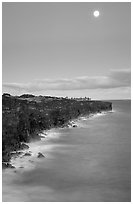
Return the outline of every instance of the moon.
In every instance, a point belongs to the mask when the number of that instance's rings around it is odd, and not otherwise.
[[[97,10],[96,9],[93,13],[94,17],[98,18],[100,14],[101,13]]]

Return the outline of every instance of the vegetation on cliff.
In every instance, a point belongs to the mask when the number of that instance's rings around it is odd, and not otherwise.
[[[88,98],[74,99],[63,98],[47,96],[37,96],[26,94],[19,96],[12,96],[9,94],[3,94],[2,99],[2,162],[8,162],[11,157],[11,151],[15,151],[26,147],[24,142],[28,142],[32,139],[37,138],[37,134],[39,131],[49,129],[53,127],[61,127],[70,120],[77,118],[78,116],[85,115],[102,111],[111,110],[113,105],[109,102],[97,101],[92,101]]]

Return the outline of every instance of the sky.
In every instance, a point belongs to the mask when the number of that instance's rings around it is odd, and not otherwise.
[[[4,2],[2,5],[2,71],[3,93],[7,92],[13,95],[20,95],[24,93],[31,93],[37,95],[67,96],[70,97],[90,97],[93,99],[130,99],[131,63],[131,12],[130,3],[126,2],[97,3],[83,2],[81,3],[77,2],[73,3],[69,2],[56,3],[50,2],[34,3]],[[93,12],[97,9],[100,13],[99,17],[94,17]]]

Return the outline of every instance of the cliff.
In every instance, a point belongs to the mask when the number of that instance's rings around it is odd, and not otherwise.
[[[28,142],[32,139],[38,137],[37,133],[42,130],[49,129],[53,127],[61,127],[70,120],[77,118],[78,116],[87,115],[91,113],[96,113],[101,111],[105,111],[112,110],[112,103],[108,102],[98,101],[93,101],[86,98],[78,99],[72,99],[55,97],[47,96],[36,96],[25,94],[21,96],[12,96],[9,94],[3,94],[2,99],[2,162],[8,162],[11,157],[11,151],[15,151],[22,148],[25,148],[24,142]]]

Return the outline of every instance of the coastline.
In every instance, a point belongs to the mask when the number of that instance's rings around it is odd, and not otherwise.
[[[118,102],[114,104],[114,113],[107,112],[106,114],[102,114],[92,117],[86,118],[84,117],[77,121],[78,128],[65,128],[53,129],[54,135],[52,133],[45,137],[44,142],[38,142],[43,143],[45,159],[39,159],[37,157],[33,167],[13,169],[8,169],[3,172],[3,201],[31,202],[35,201],[36,202],[62,202],[62,192],[63,194],[63,201],[69,202],[82,201],[96,201],[95,196],[100,195],[107,196],[107,200],[120,201],[126,197],[130,196],[130,121],[129,108],[128,103],[122,105]],[[49,147],[54,149],[45,150],[45,145]],[[90,197],[93,193],[95,195],[92,200]],[[72,187],[68,193],[68,186]],[[72,196],[75,195],[76,190],[76,199]],[[121,109],[121,114],[119,114],[119,109]],[[110,194],[110,199],[108,200],[109,192]],[[118,197],[114,197],[114,192],[115,194]],[[38,147],[38,151],[40,151],[40,147]],[[122,183],[123,188],[120,187]],[[49,139],[49,145],[47,142]],[[98,188],[98,194],[96,193]],[[106,192],[107,187],[108,191]],[[89,190],[90,194],[88,195]],[[102,198],[100,197],[103,202]]]
[[[109,112],[113,113],[113,110],[109,111],[101,111],[96,113],[92,113],[88,115],[80,116],[72,120],[70,120],[66,123],[60,127],[50,128],[52,129],[40,131],[37,136],[40,139],[36,140],[34,139],[27,143],[23,143],[30,148],[22,149],[15,151],[11,152],[12,155],[10,161],[6,163],[10,164],[9,165],[9,167],[3,169],[5,170],[10,169],[14,170],[15,173],[20,170],[29,170],[35,167],[38,162],[42,161],[42,159],[47,159],[47,156],[52,149],[54,145],[50,145],[49,142],[51,138],[56,138],[60,136],[58,135],[57,135],[55,130],[59,129],[60,128],[80,128],[79,124],[77,123],[81,120],[88,120],[89,118],[93,118],[107,114]],[[41,155],[40,157],[38,156]]]
[[[112,110],[112,103],[110,102],[99,101],[91,100],[88,98],[74,98],[68,99],[70,98],[65,98],[38,96],[33,96],[26,94],[19,96],[12,96],[9,94],[3,94],[2,97],[2,157],[2,168],[15,168],[9,163],[13,154],[14,155],[16,154],[10,152],[15,151],[17,156],[21,154],[20,150],[27,148],[30,148],[25,143],[32,141],[40,140],[39,134],[44,130],[49,130],[52,128],[63,128],[67,126],[70,127],[72,126],[75,127],[77,126],[71,122],[76,119],[83,116],[90,116],[93,114],[101,113],[101,111],[105,111]],[[30,156],[30,153],[27,153],[26,156]],[[39,155],[40,157],[44,155]]]
[[[35,167],[35,162],[48,158],[46,156],[46,151],[48,155],[48,153],[53,147],[52,145],[48,144],[50,139],[54,137],[58,137],[55,132],[55,129],[62,128],[69,128],[78,127],[76,123],[76,121],[77,119],[74,120],[68,121],[69,122],[65,124],[61,127],[52,128],[48,130],[44,130],[39,132],[37,136],[40,138],[36,140],[34,139],[27,143],[24,143],[24,144],[29,147],[25,149],[21,149],[16,151],[12,151],[11,154],[12,154],[11,158],[9,162],[7,162],[9,165],[9,167],[5,168],[3,168],[4,170],[9,169],[13,169],[16,173],[16,170],[23,169],[27,170]],[[38,158],[38,156],[39,152],[42,156],[43,157]],[[45,151],[45,153],[41,153],[44,151]]]

